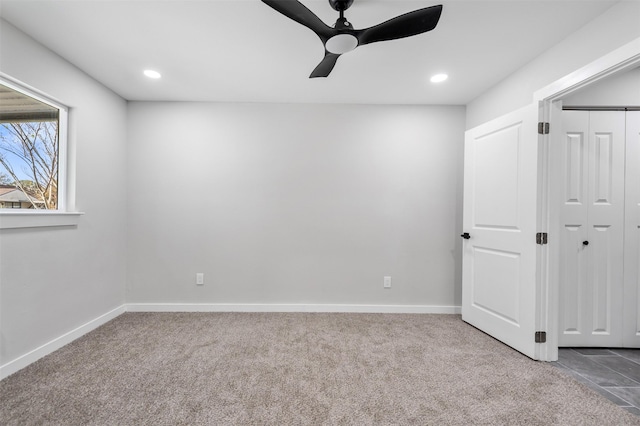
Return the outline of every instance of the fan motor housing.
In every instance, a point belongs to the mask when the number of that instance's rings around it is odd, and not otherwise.
[[[337,11],[344,11],[348,9],[352,4],[354,0],[329,0],[329,2],[332,8]]]

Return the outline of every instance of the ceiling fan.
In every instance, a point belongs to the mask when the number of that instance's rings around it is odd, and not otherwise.
[[[333,27],[328,26],[298,0],[261,0],[266,4],[280,13],[312,30],[321,40],[325,48],[325,56],[318,66],[311,73],[310,78],[321,77],[327,77],[334,67],[340,55],[349,52],[359,46],[375,42],[398,39],[420,34],[434,29],[438,23],[442,10],[442,5],[433,6],[413,11],[396,17],[374,26],[360,30],[354,29],[349,21],[344,17],[344,13],[352,4],[354,0],[328,0],[334,10],[338,11],[340,15]]]

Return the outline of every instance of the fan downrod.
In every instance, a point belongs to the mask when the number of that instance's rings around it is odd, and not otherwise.
[[[329,0],[331,7],[335,10],[339,12],[343,12],[349,8],[352,4],[354,0]]]

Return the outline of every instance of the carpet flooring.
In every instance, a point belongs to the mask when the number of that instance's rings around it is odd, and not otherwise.
[[[639,419],[546,363],[532,361],[470,326],[455,315],[267,313],[126,313],[0,382],[0,425],[361,425],[640,425]]]

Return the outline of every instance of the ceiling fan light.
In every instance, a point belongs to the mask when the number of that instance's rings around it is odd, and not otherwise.
[[[448,79],[448,75],[443,73],[439,74],[437,74],[432,76],[429,80],[433,83],[440,83],[445,81]]]
[[[342,54],[354,50],[358,45],[358,39],[354,36],[350,34],[338,34],[338,35],[331,37],[326,43],[325,47],[328,52],[335,54]]]
[[[148,78],[157,79],[161,78],[161,74],[158,72],[154,70],[146,69],[148,70],[144,70],[144,75],[148,77]]]

